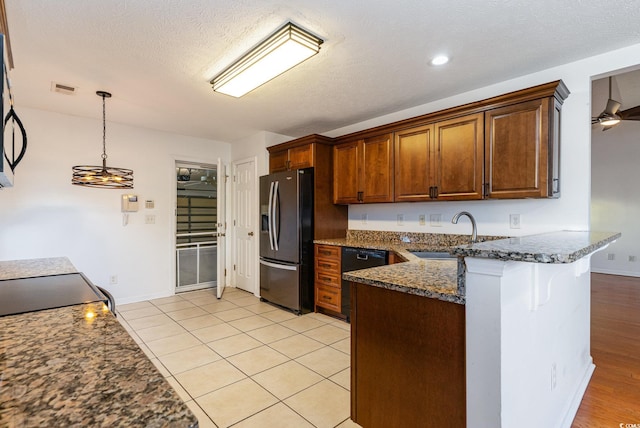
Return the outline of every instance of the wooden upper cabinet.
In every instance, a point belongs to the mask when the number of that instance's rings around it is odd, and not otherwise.
[[[288,150],[282,150],[284,151],[272,152],[269,155],[269,169],[270,173],[286,171],[288,166]]]
[[[435,146],[434,163],[435,167],[433,199],[444,200],[473,200],[482,199],[483,194],[484,129],[483,124],[484,114],[480,113],[435,123]]]
[[[391,134],[383,135],[340,144],[334,147],[334,203],[342,204],[393,202],[393,158]]]
[[[427,125],[400,131],[395,133],[394,149],[395,153],[395,202],[421,201],[430,200],[432,196],[434,176],[433,178],[434,125]]]
[[[301,146],[278,151],[270,152],[269,163],[269,167],[270,173],[291,170],[300,169],[314,166],[314,149],[313,144],[306,144]]]
[[[386,134],[381,136],[364,139],[361,143],[362,153],[360,181],[360,188],[362,192],[361,202],[368,203],[389,202],[393,202],[393,160],[392,141],[391,134]]]
[[[482,199],[483,156],[484,138],[483,114],[479,113],[401,131],[395,133],[395,202],[415,201]]]
[[[485,111],[485,171],[487,186],[487,197],[492,198],[531,198],[554,197],[559,194],[558,170],[559,138],[556,121],[559,120],[559,109],[553,97],[549,97]]]
[[[313,148],[312,144],[308,144],[303,146],[288,149],[289,155],[289,169],[293,170],[298,169],[306,168],[310,167],[314,165],[313,152]]]
[[[336,145],[333,151],[334,175],[333,186],[334,203],[339,204],[352,204],[360,202],[359,198],[360,194],[359,190],[358,167],[358,152],[359,141]]]

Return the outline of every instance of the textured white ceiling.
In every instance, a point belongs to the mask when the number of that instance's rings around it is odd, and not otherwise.
[[[107,106],[108,120],[183,134],[230,142],[264,130],[297,137],[329,130],[603,52],[640,43],[640,10],[636,0],[617,0],[604,9],[602,0],[370,0],[366,2],[343,0],[250,1],[246,0],[6,0],[15,67],[11,76],[17,107],[26,106],[81,116],[100,117],[102,104],[94,91],[103,89],[114,93]],[[325,39],[320,54],[238,100],[212,91],[208,80],[289,19]],[[78,87],[77,95],[68,96],[49,91],[52,81]],[[429,59],[440,52],[449,54],[453,60],[442,68],[428,66]]]

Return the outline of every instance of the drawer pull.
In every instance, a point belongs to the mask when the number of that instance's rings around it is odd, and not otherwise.
[[[327,277],[319,276],[319,279],[323,281],[330,282],[332,282],[332,278],[331,277]]]
[[[331,264],[323,263],[319,264],[320,267],[329,268],[333,267],[332,266]]]
[[[328,296],[324,295],[326,296],[322,296],[322,299],[327,300],[331,300],[331,298],[332,297]]]

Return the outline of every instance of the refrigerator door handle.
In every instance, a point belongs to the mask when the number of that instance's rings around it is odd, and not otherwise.
[[[271,250],[274,250],[273,238],[272,221],[272,212],[273,200],[274,186],[274,182],[270,182],[270,189],[268,203],[267,212],[268,210],[268,231],[270,247]]]
[[[268,267],[285,270],[295,271],[297,270],[297,266],[285,265],[278,264],[261,260],[260,259],[260,264],[264,265]]]
[[[272,212],[273,213],[272,218],[273,239],[274,243],[275,251],[279,251],[279,245],[278,226],[276,223],[276,212],[279,211],[279,204],[278,206],[275,204],[279,203],[279,182],[276,180],[274,190],[274,197],[272,203],[273,203]]]

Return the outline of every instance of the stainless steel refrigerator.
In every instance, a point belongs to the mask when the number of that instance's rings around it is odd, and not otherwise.
[[[299,314],[312,310],[314,301],[313,288],[313,167],[298,170],[276,173],[260,177],[260,200],[261,220],[260,243],[260,291],[261,299],[289,309]]]

